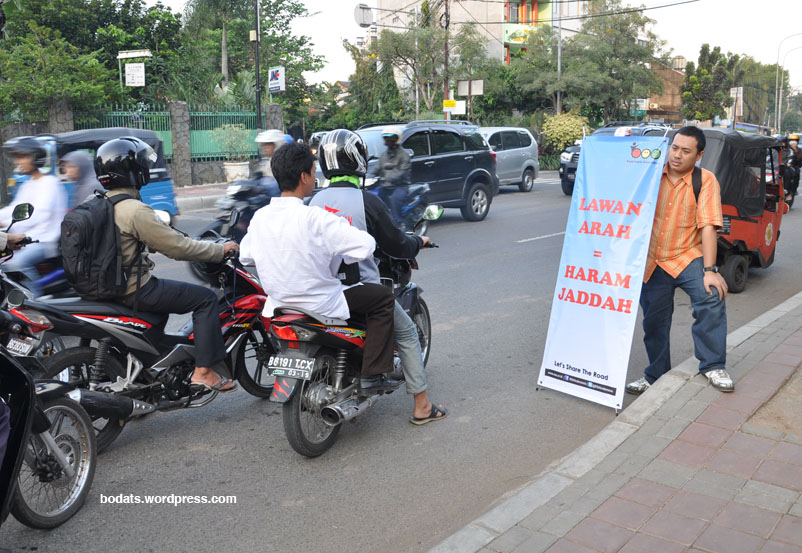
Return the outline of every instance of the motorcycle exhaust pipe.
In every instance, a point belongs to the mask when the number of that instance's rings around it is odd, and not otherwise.
[[[354,399],[346,400],[340,403],[327,406],[322,409],[321,414],[324,421],[331,426],[335,426],[341,423],[352,419],[366,410],[378,401],[380,395],[376,394],[359,403]]]
[[[94,391],[79,389],[80,395],[79,403],[84,407],[88,414],[94,418],[114,418],[126,420],[152,412],[156,409],[153,405],[133,399],[129,397]]]

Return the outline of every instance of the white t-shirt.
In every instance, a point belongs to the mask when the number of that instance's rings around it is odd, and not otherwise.
[[[372,255],[376,247],[374,239],[368,233],[353,227],[344,219],[318,208],[304,205],[301,199],[290,197],[272,198],[271,203],[256,212],[241,243],[240,258],[245,265],[254,264],[261,283],[268,296],[263,312],[265,316],[272,317],[276,306],[292,306],[304,308],[328,317],[348,319],[350,315],[341,282],[336,275],[341,262],[354,263]]]
[[[21,184],[13,202],[7,207],[0,209],[0,223],[6,229],[11,222],[13,209],[17,205],[23,203],[31,203],[34,207],[33,214],[29,219],[15,223],[11,230],[12,233],[25,234],[42,243],[58,243],[61,232],[61,223],[66,212],[68,203],[66,190],[64,186],[58,179],[51,175],[44,175],[37,179],[31,178]]]

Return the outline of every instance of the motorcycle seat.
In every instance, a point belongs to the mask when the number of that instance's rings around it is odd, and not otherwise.
[[[327,317],[313,311],[298,307],[284,306],[279,306],[274,309],[274,318],[280,317],[283,315],[288,315],[303,314],[325,325],[334,326],[348,326],[348,322],[343,320],[330,317]]]
[[[153,326],[156,326],[165,323],[170,314],[155,313],[136,311],[129,307],[119,303],[107,302],[97,302],[87,301],[80,298],[52,298],[44,301],[44,303],[71,314],[122,316],[142,319]]]

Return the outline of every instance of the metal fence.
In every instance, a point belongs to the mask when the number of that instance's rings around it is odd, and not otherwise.
[[[256,135],[256,111],[242,106],[189,105],[190,123],[190,151],[192,160],[212,160],[229,159],[235,157],[243,157],[252,158],[258,155],[255,139]],[[247,132],[243,138],[243,147],[238,151],[229,151],[230,147],[222,144],[222,137],[218,129],[226,125],[242,125]]]
[[[256,112],[252,109],[241,106],[189,105],[190,123],[190,145],[191,159],[197,161],[230,159],[237,156],[253,158],[259,156],[255,142],[256,132]],[[96,112],[75,112],[75,130],[110,127],[140,128],[154,131],[163,141],[164,153],[169,162],[172,158],[172,137],[171,117],[166,105],[138,103],[139,104],[113,104],[104,106]],[[221,144],[220,127],[233,124],[242,125],[247,131],[247,137],[242,141],[246,144],[243,151],[233,152]]]
[[[113,104],[105,106],[97,112],[75,112],[75,130],[111,127],[121,127],[145,129],[154,131],[163,143],[163,152],[169,162],[172,158],[172,131],[170,114],[165,105],[140,103],[136,104]]]

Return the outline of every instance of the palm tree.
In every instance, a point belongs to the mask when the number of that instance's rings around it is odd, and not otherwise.
[[[189,0],[186,5],[185,12],[188,27],[203,28],[215,28],[219,25],[222,31],[221,42],[221,72],[223,76],[223,86],[227,85],[229,81],[227,22],[234,18],[248,16],[252,3],[248,0]]]

